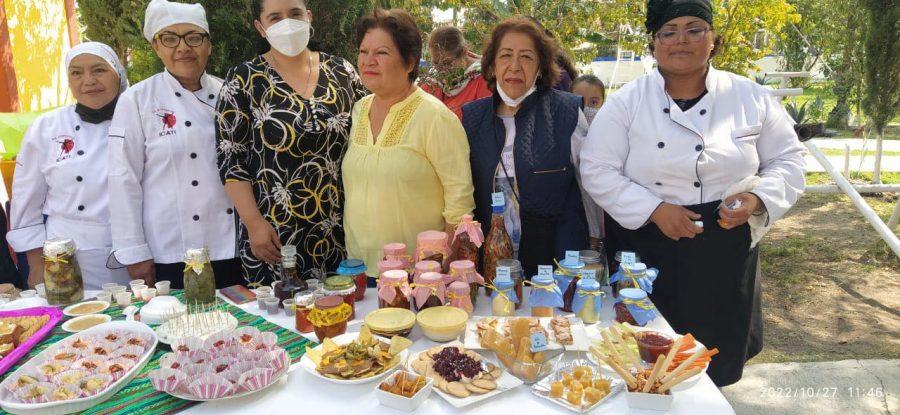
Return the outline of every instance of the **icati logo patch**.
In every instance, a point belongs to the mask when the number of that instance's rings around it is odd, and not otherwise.
[[[57,162],[67,159],[72,157],[71,153],[75,146],[75,142],[73,136],[64,135],[60,135],[53,140],[60,145],[60,153],[57,158]]]
[[[160,118],[162,124],[162,128],[157,136],[161,137],[174,134],[176,133],[174,127],[176,123],[176,117],[173,111],[166,109],[158,109],[153,113]]]

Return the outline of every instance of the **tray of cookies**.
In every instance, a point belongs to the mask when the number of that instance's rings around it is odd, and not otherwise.
[[[0,375],[4,374],[15,364],[49,334],[53,328],[62,318],[62,312],[57,307],[36,307],[25,309],[6,311],[0,311]]]

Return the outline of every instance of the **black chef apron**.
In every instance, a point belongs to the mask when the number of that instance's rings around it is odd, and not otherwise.
[[[650,223],[637,230],[627,230],[607,215],[606,226],[610,253],[622,250],[636,251],[646,266],[659,269],[659,276],[655,281],[650,298],[675,331],[679,333],[691,333],[709,349],[718,348],[720,353],[713,357],[707,373],[719,388],[736,382],[741,378],[744,363],[762,350],[762,321],[760,307],[760,290],[758,278],[758,248],[750,249],[751,239],[750,228],[747,224],[728,230],[719,227],[717,209],[720,201],[684,207],[702,215],[704,232],[693,238],[682,238],[677,242],[664,235],[655,224]]]

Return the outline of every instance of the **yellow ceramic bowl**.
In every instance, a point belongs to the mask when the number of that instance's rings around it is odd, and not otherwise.
[[[465,331],[467,321],[469,317],[467,312],[457,307],[441,306],[437,306],[420,311],[417,316],[417,320],[425,336],[433,341],[442,342],[452,341]]]
[[[389,338],[395,335],[403,336],[407,336],[411,331],[416,322],[416,314],[407,309],[397,308],[381,308],[370,313],[365,317],[364,322],[374,334]]]

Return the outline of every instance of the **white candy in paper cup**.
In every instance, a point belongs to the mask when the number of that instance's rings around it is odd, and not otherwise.
[[[172,351],[178,354],[185,354],[192,357],[197,353],[203,350],[204,341],[196,337],[186,337],[174,341],[171,345]]]
[[[97,358],[92,356],[92,357],[80,359],[74,362],[71,366],[72,369],[82,369],[88,371],[92,373],[96,372],[102,364],[101,360],[97,359]]]
[[[229,369],[221,373],[220,374],[227,378],[233,383],[238,383],[241,376],[245,373],[258,367],[253,362],[241,361],[237,361],[231,365]]]
[[[14,393],[19,389],[30,384],[35,384],[41,382],[42,376],[33,369],[22,370],[20,374],[14,377],[10,376],[4,380],[3,385],[7,390]],[[23,382],[19,383],[19,379],[23,379]]]
[[[277,348],[271,352],[270,351],[271,364],[275,371],[280,371],[288,365],[288,361],[289,357],[286,351],[280,348]]]
[[[277,335],[273,332],[263,332],[258,335],[250,345],[250,349],[257,350],[262,350],[269,351],[273,350],[277,343],[278,339]]]
[[[256,368],[242,374],[238,381],[238,384],[245,389],[249,391],[256,391],[270,384],[274,378],[275,372],[274,370],[265,368]]]
[[[67,385],[78,386],[84,378],[88,377],[91,373],[89,371],[81,369],[70,369],[54,376],[53,381],[55,384],[62,385]]]
[[[224,349],[235,344],[234,338],[231,333],[224,332],[220,332],[212,335],[207,338],[204,343],[204,347],[207,351],[212,352],[219,349]]]
[[[233,338],[237,344],[243,345],[248,344],[252,341],[252,339],[258,338],[261,333],[259,329],[251,326],[244,326],[240,327],[233,332]]]
[[[126,340],[131,337],[131,333],[123,330],[111,330],[98,336],[106,341],[119,345],[123,345]]]
[[[232,357],[223,356],[210,360],[209,364],[212,369],[213,373],[220,373],[228,370],[237,360]]]
[[[138,346],[142,347],[146,349],[152,342],[152,336],[148,334],[142,333],[130,333],[125,337],[125,341],[121,344],[124,346]]]
[[[124,376],[135,364],[134,361],[124,358],[116,358],[104,362],[101,367],[99,373],[106,374],[112,377],[114,382]]]
[[[76,399],[82,396],[82,393],[80,389],[74,386],[70,385],[56,385],[53,389],[49,394],[48,399],[50,401],[64,401],[69,400]],[[58,396],[57,391],[62,392],[62,396]]]
[[[18,389],[15,394],[19,401],[29,404],[37,404],[49,401],[51,391],[57,386],[52,383],[48,382],[40,382],[35,384],[29,385]]]
[[[82,390],[85,397],[92,396],[96,395],[105,390],[106,390],[110,383],[112,383],[112,377],[108,375],[102,374],[95,374],[89,376],[83,380],[82,385]],[[97,383],[98,387],[94,389],[89,389],[85,386],[93,382]]]
[[[71,364],[83,357],[85,357],[83,354],[84,349],[80,349],[69,347],[61,347],[49,354],[52,360],[62,361]]]
[[[191,383],[189,389],[194,397],[202,399],[216,399],[231,395],[234,391],[234,388],[230,381],[221,375],[209,374],[201,377]]]
[[[271,359],[270,352],[262,350],[257,350],[249,352],[243,355],[243,359],[248,361],[268,363]]]
[[[175,391],[180,385],[188,380],[188,376],[180,370],[165,368],[150,371],[149,376],[152,385],[156,390],[168,393]]]
[[[85,353],[85,357],[92,357],[98,359],[108,359],[114,351],[115,352],[119,347],[119,345],[113,342],[103,340],[92,344],[89,348]]]
[[[112,353],[111,357],[116,358],[123,358],[131,360],[136,362],[140,360],[146,350],[142,347],[138,346],[125,346]]]

